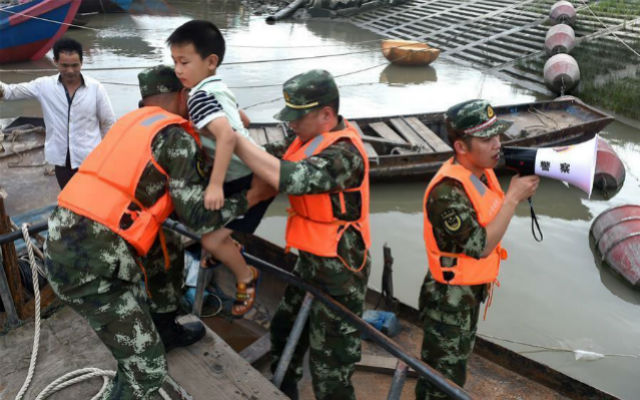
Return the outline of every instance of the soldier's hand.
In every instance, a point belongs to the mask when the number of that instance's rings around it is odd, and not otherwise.
[[[204,197],[204,205],[207,210],[217,210],[223,207],[224,203],[224,193],[222,187],[217,185],[209,184],[206,189]]]
[[[508,190],[505,196],[508,199],[510,199],[517,203],[532,196],[537,189],[540,179],[538,176],[533,175],[529,175],[525,176],[516,175],[512,177]]]
[[[247,200],[249,204],[249,207],[275,196],[278,191],[262,179],[254,175],[252,180],[252,184],[250,188],[247,193]]]

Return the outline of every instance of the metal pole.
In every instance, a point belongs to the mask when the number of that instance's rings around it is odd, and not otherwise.
[[[326,306],[342,315],[344,319],[353,324],[360,332],[364,332],[373,340],[392,355],[404,362],[418,373],[454,399],[472,400],[470,395],[462,388],[425,363],[409,355],[395,342],[356,315],[347,308],[314,286],[309,284],[293,274],[250,254],[245,254],[246,260],[252,265],[276,275],[280,279],[314,295],[316,299],[322,301]],[[193,233],[177,222],[167,219],[163,225],[195,240],[200,240],[200,236]]]
[[[0,244],[4,244],[7,243],[12,242],[18,239],[22,239],[22,232],[19,230],[15,231],[8,233],[0,235]],[[47,221],[32,225],[28,228],[29,234],[33,235],[47,229],[49,227]]]
[[[304,329],[310,312],[314,297],[311,293],[307,292],[304,299],[297,316],[278,364],[273,378],[273,382],[276,387],[280,388],[280,387],[292,358],[300,337]]]
[[[405,382],[408,369],[406,364],[400,360],[398,360],[396,366],[396,367],[389,391],[387,399],[390,400],[399,400],[402,392],[403,387]]]

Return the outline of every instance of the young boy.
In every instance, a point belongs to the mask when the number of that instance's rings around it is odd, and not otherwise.
[[[251,170],[233,153],[237,139],[236,134],[240,134],[251,140],[246,127],[249,121],[245,114],[239,110],[234,95],[215,73],[223,59],[225,51],[225,41],[219,29],[211,22],[199,20],[192,20],[178,27],[167,40],[175,66],[175,72],[184,86],[191,89],[188,101],[188,110],[190,119],[196,128],[205,134],[202,138],[202,142],[209,155],[214,157],[210,180],[204,196],[205,208],[215,211],[223,206],[225,194],[229,195],[250,188],[252,176]],[[208,236],[208,243],[202,243],[218,260],[230,268],[235,275],[237,282],[236,300],[231,313],[239,317],[247,312],[252,307],[255,297],[255,286],[259,272],[253,267],[247,265],[240,251],[239,247],[231,237],[232,230],[253,233],[271,200],[267,200],[253,207],[244,215],[234,220],[221,229]]]

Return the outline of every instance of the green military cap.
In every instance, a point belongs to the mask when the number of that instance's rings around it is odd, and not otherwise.
[[[166,65],[158,65],[158,66],[147,68],[138,74],[139,87],[142,98],[157,94],[177,92],[183,88],[183,85],[177,77],[173,68]]]
[[[512,122],[498,119],[492,107],[486,100],[477,99],[463,102],[455,105],[449,108],[446,113],[446,120],[449,127],[453,129],[456,133],[462,136],[485,137],[489,137],[503,133],[511,126]]]
[[[286,81],[283,86],[283,94],[285,102],[285,106],[281,111],[274,115],[274,118],[283,121],[294,121],[314,110],[331,103],[339,98],[339,92],[336,84],[331,74],[325,70],[315,69],[295,76]]]

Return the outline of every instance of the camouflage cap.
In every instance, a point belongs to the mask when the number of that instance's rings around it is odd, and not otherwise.
[[[457,133],[462,136],[485,137],[489,137],[503,133],[511,126],[512,122],[502,120],[498,120],[492,107],[486,100],[477,99],[463,102],[455,105],[449,108],[446,113],[446,117],[447,125]]]
[[[281,111],[274,115],[274,118],[283,121],[294,121],[302,117],[312,111],[339,99],[339,92],[336,84],[331,74],[325,70],[315,69],[295,76],[286,81],[283,86],[283,94],[285,102],[285,106]]]
[[[147,68],[138,74],[138,78],[141,96],[144,98],[153,95],[164,93],[171,93],[179,91],[184,87],[177,77],[173,68],[166,65],[158,65],[158,66]]]

